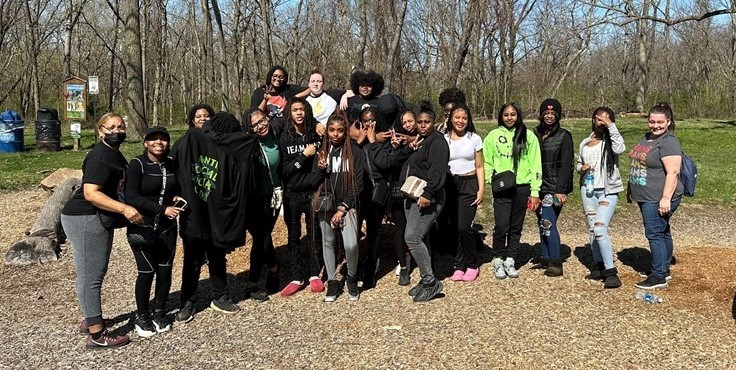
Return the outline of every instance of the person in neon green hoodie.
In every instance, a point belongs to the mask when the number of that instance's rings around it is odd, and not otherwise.
[[[542,182],[541,154],[538,139],[534,134],[529,134],[523,122],[521,109],[514,103],[507,103],[500,108],[498,119],[499,127],[491,131],[483,141],[484,165],[485,172],[491,184],[495,175],[508,171],[515,173],[515,186],[502,191],[493,193],[493,204],[495,224],[493,234],[493,258],[492,263],[496,278],[501,279],[518,277],[514,259],[518,251],[526,208],[534,211],[540,206],[539,193]]]

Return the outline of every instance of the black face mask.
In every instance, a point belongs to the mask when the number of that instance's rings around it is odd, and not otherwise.
[[[126,138],[126,134],[125,132],[121,132],[119,133],[115,133],[105,134],[105,136],[103,140],[107,145],[112,146],[118,146],[124,142]]]

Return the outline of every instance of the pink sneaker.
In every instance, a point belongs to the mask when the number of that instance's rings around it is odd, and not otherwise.
[[[288,297],[293,295],[299,291],[304,287],[304,285],[302,281],[292,281],[282,290],[280,294],[284,297]]]
[[[315,276],[310,278],[309,283],[310,288],[311,292],[315,293],[319,293],[324,291],[325,289],[324,284],[321,280],[320,278]]]
[[[465,272],[464,272],[461,270],[455,270],[455,271],[451,277],[450,276],[450,280],[455,281],[463,281],[464,279]]]
[[[476,280],[477,277],[479,273],[479,269],[468,268],[465,273],[463,277],[463,281],[470,282]]]

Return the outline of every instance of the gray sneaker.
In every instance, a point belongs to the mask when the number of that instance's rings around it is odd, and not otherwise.
[[[504,264],[502,260],[499,258],[495,258],[491,261],[494,269],[496,279],[505,279],[507,276],[506,272],[504,268]]]
[[[503,264],[503,269],[504,269],[507,276],[511,278],[518,278],[519,274],[515,267],[515,262],[513,258],[509,257],[508,256]]]

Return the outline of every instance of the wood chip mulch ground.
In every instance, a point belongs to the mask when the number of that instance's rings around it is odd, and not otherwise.
[[[620,205],[611,228],[623,288],[603,291],[601,283],[584,280],[591,258],[581,209],[564,209],[560,224],[565,258],[563,278],[548,278],[529,268],[528,258],[538,254],[538,237],[534,217],[528,216],[522,241],[520,279],[496,281],[488,264],[482,265],[480,278],[474,283],[455,283],[445,279],[445,297],[423,304],[414,304],[393,273],[391,238],[386,241],[379,286],[362,294],[358,302],[350,302],[345,295],[332,304],[322,302],[323,295],[304,291],[288,299],[274,294],[265,304],[245,299],[243,287],[248,267],[248,247],[240,248],[229,256],[231,293],[243,310],[229,317],[208,309],[209,281],[204,271],[197,305],[201,310],[192,322],[174,326],[173,330],[146,340],[137,337],[129,320],[135,309],[133,293],[136,269],[123,232],[117,232],[109,270],[103,288],[103,311],[117,321],[116,330],[129,333],[134,342],[123,348],[107,351],[91,351],[84,348],[84,337],[77,334],[80,315],[74,292],[75,274],[70,250],[64,250],[60,262],[26,267],[0,266],[0,368],[145,368],[168,369],[204,368],[283,369],[322,368],[345,369],[389,368],[396,369],[441,368],[455,369],[478,368],[736,368],[736,328],[733,315],[736,263],[736,218],[732,206],[701,206],[683,203],[673,220],[677,262],[673,267],[670,288],[656,291],[665,301],[655,306],[636,301],[634,284],[641,279],[636,271],[648,267],[650,257],[638,209],[633,206]],[[0,250],[3,254],[31,226],[48,196],[41,189],[0,194]],[[173,315],[179,301],[181,254],[179,250],[169,307]],[[285,226],[280,220],[273,236],[279,258],[285,257]],[[439,255],[437,262],[439,276],[451,274],[451,256]],[[478,219],[490,232],[490,204],[484,204]],[[417,269],[412,276],[412,284],[419,278]],[[487,245],[481,255],[488,257]],[[390,234],[390,224],[382,232]]]

